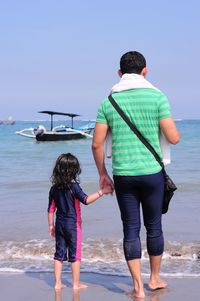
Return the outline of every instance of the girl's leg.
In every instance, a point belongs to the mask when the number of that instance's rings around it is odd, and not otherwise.
[[[55,290],[59,290],[65,287],[67,287],[61,282],[61,278],[62,268],[63,263],[62,261],[54,260],[54,265],[55,281]]]
[[[71,265],[72,275],[72,279],[73,289],[76,289],[87,288],[88,286],[84,284],[80,283],[80,261],[74,261],[76,262],[72,262]]]

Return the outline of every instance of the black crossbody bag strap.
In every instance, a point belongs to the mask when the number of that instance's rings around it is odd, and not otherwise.
[[[130,128],[140,140],[147,148],[150,151],[161,166],[164,172],[165,172],[164,165],[159,156],[151,145],[146,139],[135,126],[130,120],[129,118],[123,111],[119,106],[114,99],[111,94],[108,97],[109,100],[113,106],[119,114],[124,120],[128,125]]]

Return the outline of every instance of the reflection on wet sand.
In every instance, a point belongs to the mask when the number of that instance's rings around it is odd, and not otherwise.
[[[80,301],[80,291],[78,290],[71,290],[72,292],[72,301]],[[55,291],[55,301],[62,301],[62,290],[57,290],[59,291]]]

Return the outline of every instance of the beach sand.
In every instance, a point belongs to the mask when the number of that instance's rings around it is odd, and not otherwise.
[[[139,301],[139,299],[132,299],[127,294],[131,289],[131,281],[130,277],[109,276],[90,273],[82,273],[81,280],[89,286],[87,289],[83,289],[74,293],[70,286],[70,274],[63,274],[63,282],[68,286],[59,293],[55,293],[53,286],[54,284],[52,273],[32,273],[20,274],[2,273],[0,276],[0,288],[1,300],[12,301],[58,301],[108,301],[112,300],[119,301],[132,300]],[[200,297],[200,283],[198,278],[171,278],[167,279],[168,284],[168,288],[152,292],[147,289],[147,283],[148,279],[144,279],[145,291],[146,296],[145,301],[198,301]]]

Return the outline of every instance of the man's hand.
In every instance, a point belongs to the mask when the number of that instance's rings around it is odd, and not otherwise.
[[[114,189],[114,185],[112,179],[110,178],[108,174],[107,174],[100,176],[99,184],[101,189],[102,189],[106,186],[110,186],[111,192],[112,190],[111,194],[113,193]]]

